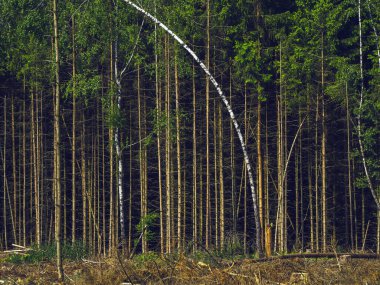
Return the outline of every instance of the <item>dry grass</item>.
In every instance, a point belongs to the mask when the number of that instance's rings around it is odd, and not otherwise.
[[[113,285],[123,282],[131,282],[135,284],[179,284],[183,285],[192,284],[257,284],[261,285],[280,284],[380,284],[380,260],[363,260],[355,259],[339,266],[337,260],[331,259],[310,259],[276,260],[258,263],[248,259],[236,264],[226,262],[218,266],[212,266],[183,257],[178,259],[168,259],[158,258],[141,262],[125,260],[121,262],[123,266],[121,266],[119,260],[114,258],[95,261],[71,262],[65,263],[66,284]],[[45,263],[37,265],[16,265],[0,263],[0,280],[7,280],[7,284],[54,284],[56,277],[54,263]],[[292,273],[306,273],[309,281],[298,283],[290,283]]]

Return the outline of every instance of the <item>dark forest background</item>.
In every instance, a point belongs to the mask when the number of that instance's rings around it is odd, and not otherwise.
[[[144,232],[138,251],[167,253],[184,250],[211,249],[247,254],[255,251],[256,226],[247,172],[238,138],[225,107],[203,71],[177,43],[151,21],[120,0],[57,1],[59,53],[55,47],[52,1],[28,0],[2,0],[0,7],[0,248],[6,249],[13,243],[23,245],[52,243],[55,235],[55,199],[54,110],[56,94],[60,94],[60,170],[62,239],[66,242],[82,242],[94,253],[107,254],[123,242],[130,252],[135,241]],[[380,215],[374,197],[380,200],[380,40],[380,0],[309,0],[305,1],[213,0],[142,0],[139,4],[179,35],[206,64],[224,91],[241,126],[252,166],[263,239],[266,228],[271,227],[274,251],[282,253],[297,251],[380,250]],[[56,54],[59,58],[59,84],[56,84]],[[363,165],[363,157],[368,171],[367,177]]]

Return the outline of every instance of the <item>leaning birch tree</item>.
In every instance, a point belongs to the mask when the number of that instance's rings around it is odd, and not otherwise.
[[[258,206],[257,195],[254,186],[254,182],[251,165],[242,133],[239,124],[231,107],[227,99],[219,85],[209,70],[205,65],[188,45],[181,39],[170,29],[155,17],[142,8],[132,2],[128,0],[124,0],[126,3],[149,18],[156,24],[163,29],[185,49],[193,58],[200,66],[206,74],[211,82],[217,90],[219,96],[222,100],[228,111],[238,136],[241,146],[248,174],[250,185],[253,204],[255,221],[256,231],[256,247],[259,255],[262,256],[261,233],[261,227],[259,214],[258,210]]]

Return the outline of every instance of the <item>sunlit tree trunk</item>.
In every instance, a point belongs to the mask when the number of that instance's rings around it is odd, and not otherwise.
[[[218,125],[219,149],[218,151],[219,155],[219,192],[220,202],[219,200],[220,206],[219,216],[220,226],[220,249],[222,250],[224,249],[225,235],[225,212],[224,187],[223,160],[223,135],[222,118],[222,114],[221,103],[219,103],[218,106],[218,112],[219,116]]]
[[[261,143],[261,100],[262,99],[258,98],[257,117],[257,172],[258,190],[259,209],[260,221],[261,225],[264,225],[264,210],[263,189],[263,169]],[[263,231],[262,231],[263,241],[264,243],[264,238]],[[263,227],[262,226],[262,230],[265,228]],[[259,98],[260,96],[262,94],[259,94]]]
[[[178,70],[178,55],[176,51],[174,63],[175,79],[175,87],[176,109],[176,135],[177,157],[177,190],[178,196],[177,219],[177,243],[178,251],[182,252],[182,214],[183,216],[182,209],[182,189],[181,166],[181,155],[180,124],[181,126],[180,115],[179,101],[180,95],[179,85]]]

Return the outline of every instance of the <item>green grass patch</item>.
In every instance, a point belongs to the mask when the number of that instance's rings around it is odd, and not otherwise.
[[[31,250],[23,254],[12,254],[7,257],[3,259],[3,261],[15,264],[30,263],[34,264],[49,261],[54,261],[56,257],[56,248],[55,244],[51,244],[47,245],[41,245],[40,248],[34,245]],[[88,256],[89,253],[88,250],[84,244],[80,242],[73,243],[75,244],[68,243],[64,244],[62,248],[62,255],[65,260],[77,261]]]

